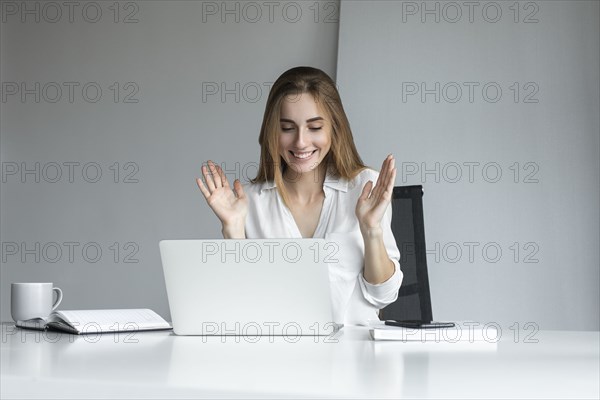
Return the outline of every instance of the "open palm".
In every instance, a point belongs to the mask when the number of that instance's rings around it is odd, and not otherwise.
[[[366,229],[379,228],[383,217],[387,208],[391,201],[396,174],[395,161],[392,155],[389,155],[383,162],[377,181],[374,187],[372,180],[366,183],[356,205],[356,213],[361,229]]]
[[[208,161],[208,166],[202,165],[202,174],[206,183],[205,185],[200,177],[196,179],[198,186],[203,194],[209,206],[221,221],[224,226],[241,225],[243,227],[248,210],[248,200],[244,192],[240,181],[237,178],[234,182],[233,191],[221,167],[215,165],[212,161]]]

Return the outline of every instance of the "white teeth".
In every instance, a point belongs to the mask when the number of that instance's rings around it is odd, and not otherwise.
[[[298,153],[293,152],[293,154],[296,158],[305,159],[311,156],[313,152],[311,151],[312,152]]]

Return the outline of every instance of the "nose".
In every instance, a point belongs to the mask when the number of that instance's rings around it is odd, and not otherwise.
[[[299,129],[298,129],[294,144],[299,149],[301,149],[305,147],[307,143],[308,138],[307,137],[307,133],[305,128],[301,128]]]

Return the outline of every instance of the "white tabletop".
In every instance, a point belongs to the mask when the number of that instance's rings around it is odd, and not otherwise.
[[[1,398],[83,398],[134,397],[139,398],[264,397],[452,398],[599,398],[600,355],[599,350],[600,332],[539,331],[532,338],[529,332],[504,331],[498,343],[427,343],[379,342],[370,339],[366,327],[345,327],[335,338],[319,337],[286,338],[278,337],[178,337],[169,331],[81,336],[19,329],[6,322],[2,326],[1,359]]]

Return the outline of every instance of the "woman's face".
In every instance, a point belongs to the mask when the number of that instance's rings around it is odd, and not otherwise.
[[[281,108],[280,119],[279,152],[284,161],[300,175],[315,170],[322,162],[331,148],[332,127],[327,115],[317,104],[313,96],[307,92],[300,95],[285,96]]]

